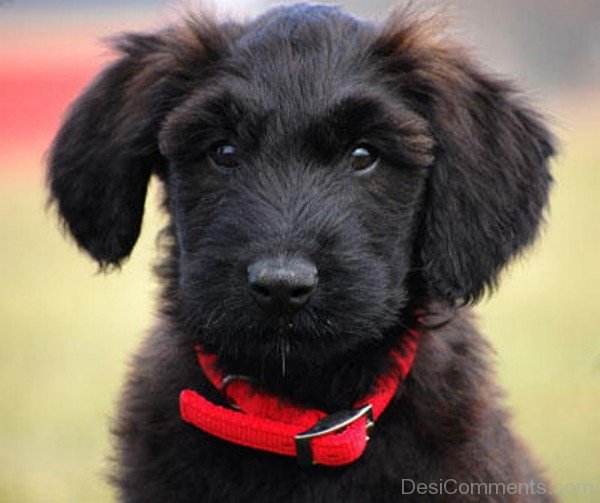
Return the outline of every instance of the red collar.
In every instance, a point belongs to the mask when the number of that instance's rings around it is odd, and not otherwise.
[[[224,376],[216,367],[216,357],[196,349],[199,363],[208,380],[227,397],[233,408],[228,408],[213,404],[193,390],[185,389],[180,394],[180,412],[183,420],[211,435],[242,446],[297,458],[301,465],[316,464],[330,466],[338,466],[352,463],[362,455],[369,439],[368,430],[383,412],[395,394],[399,385],[407,376],[412,366],[418,345],[418,332],[410,329],[404,339],[402,349],[391,352],[394,364],[388,373],[378,378],[371,394],[356,403],[354,410],[340,411],[329,415],[317,409],[306,409],[295,406],[257,388],[244,376]]]

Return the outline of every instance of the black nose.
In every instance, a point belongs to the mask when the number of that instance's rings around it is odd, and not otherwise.
[[[288,258],[284,257],[273,257],[259,260],[248,266],[248,282],[252,295],[261,306],[267,309],[278,309],[284,311],[292,311],[300,308],[307,302],[314,291],[318,281],[317,268],[313,263],[305,259],[297,257]]]

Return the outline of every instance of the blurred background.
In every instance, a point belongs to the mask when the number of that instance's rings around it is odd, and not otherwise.
[[[150,193],[142,237],[123,271],[106,276],[97,274],[95,265],[62,236],[53,213],[44,211],[44,156],[65,108],[111,55],[100,39],[124,30],[152,29],[175,17],[177,9],[163,1],[0,0],[0,501],[113,501],[114,494],[103,478],[109,465],[110,447],[109,425],[129,356],[153,321],[155,284],[149,268],[156,255],[154,238],[162,220],[156,211],[156,186]],[[497,367],[518,432],[526,437],[565,501],[600,502],[600,266],[600,165],[600,2],[596,0],[455,0],[451,2],[427,2],[447,9],[456,16],[455,29],[489,67],[512,75],[546,113],[562,143],[562,153],[553,168],[556,179],[549,222],[538,245],[506,274],[499,293],[479,306],[481,325],[497,349]],[[354,0],[340,3],[356,14],[381,19],[389,7],[390,1]],[[245,17],[274,2],[254,0],[217,1],[217,10]]]

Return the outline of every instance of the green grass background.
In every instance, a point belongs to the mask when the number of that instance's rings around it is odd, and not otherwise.
[[[44,191],[40,176],[31,176],[31,166],[24,174],[0,172],[0,501],[50,501],[81,502],[114,500],[113,493],[104,480],[110,453],[109,422],[131,353],[153,321],[153,297],[157,287],[148,269],[155,256],[154,236],[160,225],[156,210],[156,187],[150,197],[142,237],[129,263],[118,273],[98,276],[94,265],[59,233],[54,215],[44,212]],[[557,486],[570,483],[594,483],[598,494],[561,495],[564,501],[600,501],[600,386],[599,289],[600,155],[598,148],[597,114],[584,107],[577,114],[565,105],[574,120],[559,131],[565,148],[553,171],[557,179],[549,222],[537,247],[508,272],[498,294],[478,307],[482,327],[496,346],[498,376],[508,392],[507,404],[514,412],[515,427],[528,441]]]

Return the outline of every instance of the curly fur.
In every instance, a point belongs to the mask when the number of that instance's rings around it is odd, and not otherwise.
[[[299,4],[275,8],[247,24],[221,23],[198,15],[153,34],[128,34],[116,40],[120,58],[104,70],[73,105],[53,145],[49,163],[49,187],[62,218],[79,245],[103,267],[120,264],[130,253],[140,232],[147,182],[153,174],[164,182],[164,207],[171,220],[164,232],[164,260],[157,269],[162,281],[161,321],[135,356],[115,426],[118,454],[114,480],[123,501],[397,501],[403,480],[546,484],[522,444],[513,436],[488,364],[489,346],[476,330],[465,306],[495,286],[502,268],[536,238],[552,181],[548,169],[554,141],[540,118],[509,84],[484,72],[465,50],[445,39],[436,21],[399,8],[383,25],[361,21],[331,6]],[[411,326],[424,333],[413,371],[377,426],[364,457],[345,468],[300,468],[292,460],[227,444],[180,421],[177,396],[183,388],[195,388],[218,403],[220,399],[195,363],[193,346],[199,342],[216,353],[223,370],[250,375],[284,398],[330,411],[346,408],[369,391],[375,378],[387,369],[389,351]],[[319,286],[308,305],[293,317],[266,313],[253,302],[246,284],[246,268],[250,262],[271,254],[309,257],[319,268]],[[375,171],[362,176],[352,172],[346,157],[353,144],[371,144],[380,157]],[[208,151],[221,141],[233,142],[241,153],[241,167],[227,171],[211,163]],[[521,495],[471,495],[471,501],[550,501],[549,494]],[[424,320],[415,320],[415,311],[428,313]],[[419,501],[422,497],[415,493],[404,498]]]

